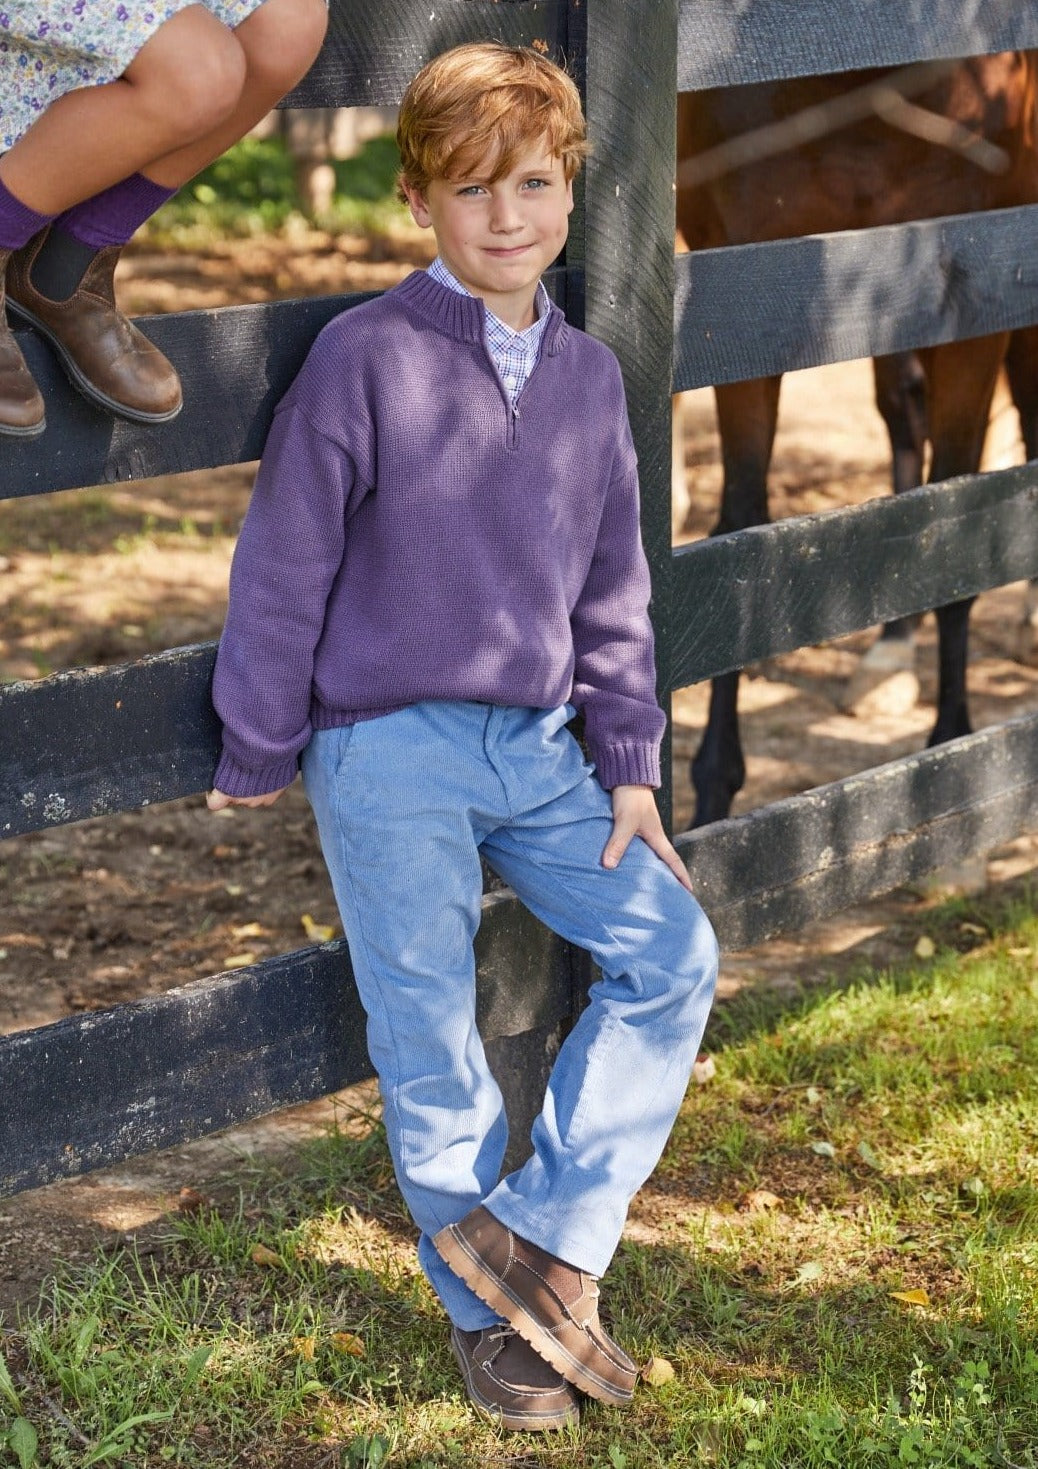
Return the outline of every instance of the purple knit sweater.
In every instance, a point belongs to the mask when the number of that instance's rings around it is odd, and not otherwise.
[[[432,698],[550,709],[569,701],[584,713],[587,744],[602,784],[659,784],[659,746],[665,719],[655,699],[652,631],[647,612],[650,583],[639,534],[636,464],[618,365],[607,347],[568,325],[553,305],[537,365],[513,410],[484,344],[482,301],[450,291],[420,270],[378,299],[341,314],[320,333],[299,375],[276,412],[232,565],[229,612],[218,655],[212,694],[225,731],[214,786],[235,797],[268,793],[290,783],[313,730],[347,724]]]

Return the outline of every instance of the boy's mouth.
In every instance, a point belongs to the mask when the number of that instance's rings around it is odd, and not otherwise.
[[[493,258],[506,260],[520,257],[532,247],[528,244],[508,247],[485,247],[484,252]]]

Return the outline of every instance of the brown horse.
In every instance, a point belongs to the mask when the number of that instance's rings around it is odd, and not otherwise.
[[[811,108],[841,109],[850,94],[861,95],[885,73],[867,72],[679,94],[677,226],[691,250],[875,226],[1038,202],[1038,154],[1035,147],[1035,57],[1014,51],[956,63],[914,95],[905,108],[910,132],[896,110],[858,119],[777,154],[770,153],[711,176],[703,166],[697,185],[682,183],[682,162],[724,157],[713,151],[750,132],[765,138]],[[1038,333],[1037,329],[1003,334],[875,359],[876,398],[892,442],[894,493],[920,484],[927,442],[931,450],[929,480],[937,481],[978,470],[995,382],[1004,359],[1030,457],[1038,453]],[[768,521],[766,482],[776,425],[781,378],[777,376],[715,388],[724,474],[721,511],[713,535]],[[745,775],[737,718],[738,671],[713,680],[707,728],[692,766],[697,825],[726,816]],[[970,732],[965,680],[970,600],[937,609],[940,673],[937,717],[930,744]],[[963,150],[971,137],[1001,149],[1002,172],[977,167]],[[887,637],[907,636],[903,622],[884,630]]]

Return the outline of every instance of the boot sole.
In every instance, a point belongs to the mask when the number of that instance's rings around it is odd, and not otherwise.
[[[434,1246],[447,1264],[489,1307],[503,1317],[532,1348],[570,1383],[588,1396],[613,1405],[624,1406],[631,1402],[634,1390],[621,1388],[604,1378],[567,1350],[529,1310],[524,1302],[510,1291],[504,1283],[488,1271],[480,1257],[472,1251],[467,1242],[454,1234],[452,1225],[433,1237]]]
[[[15,301],[8,294],[6,303],[8,311],[32,327],[46,339],[58,357],[73,386],[94,405],[102,408],[117,416],[142,424],[161,424],[175,419],[182,411],[183,403],[178,404],[175,409],[159,414],[153,414],[132,408],[113,399],[96,387],[83,373],[56,334],[31,311]]]
[[[42,434],[47,426],[45,418],[38,423],[26,426],[9,425],[0,421],[0,435],[28,439],[35,438]]]

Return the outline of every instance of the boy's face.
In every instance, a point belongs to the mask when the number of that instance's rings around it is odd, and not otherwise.
[[[492,183],[478,173],[455,180],[433,179],[424,193],[404,185],[414,219],[420,226],[433,228],[441,258],[455,277],[474,295],[480,297],[494,314],[518,331],[535,320],[533,303],[539,278],[561,251],[568,233],[568,217],[573,207],[572,183],[566,180],[561,160],[551,155],[544,140],[529,146],[506,176]]]

